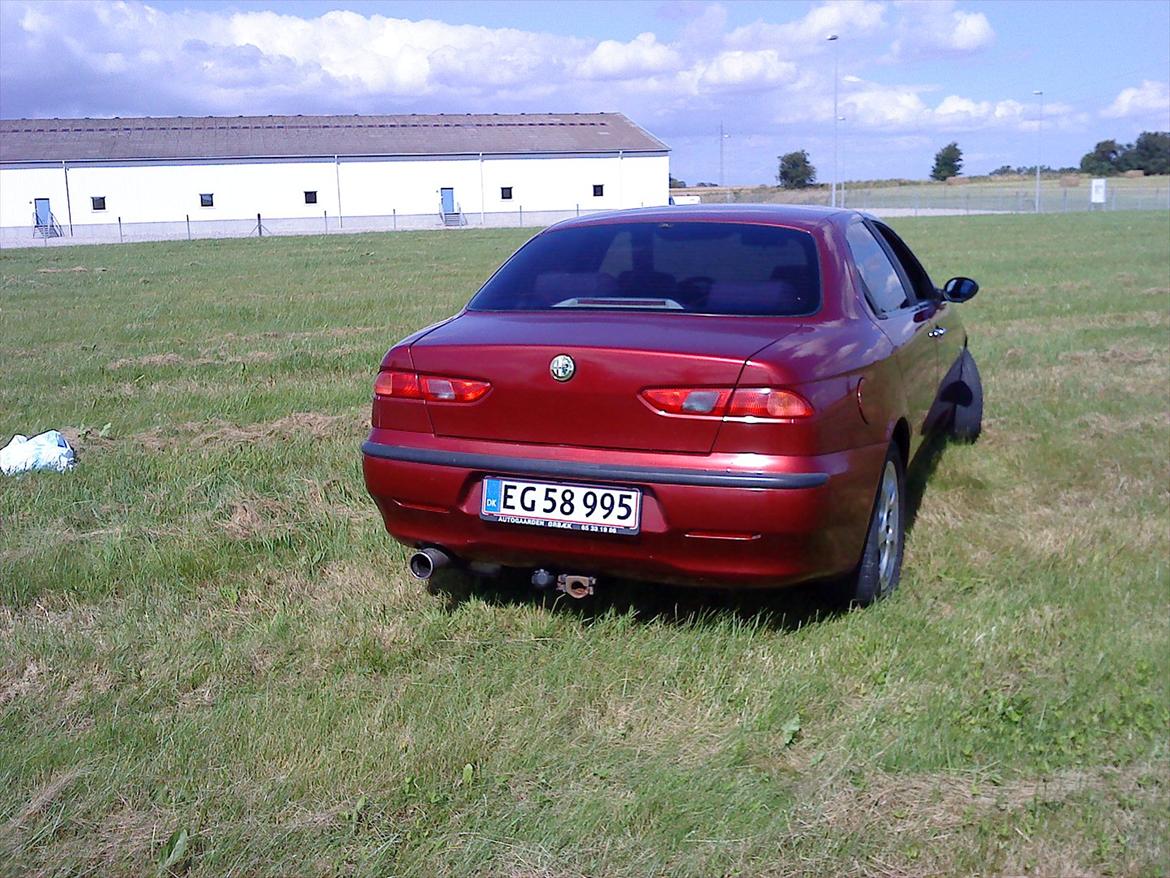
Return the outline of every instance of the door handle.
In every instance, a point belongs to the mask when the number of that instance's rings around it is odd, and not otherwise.
[[[928,333],[928,337],[936,338],[945,335],[947,331],[945,327],[937,326]]]

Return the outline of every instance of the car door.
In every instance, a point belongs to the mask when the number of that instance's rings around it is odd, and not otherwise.
[[[966,344],[966,336],[956,306],[946,301],[921,264],[910,249],[894,231],[880,222],[872,221],[874,228],[882,236],[910,283],[919,302],[933,302],[933,325],[931,334],[935,341],[939,367],[938,382],[944,381],[951,368],[955,366]]]
[[[922,302],[916,296],[911,283],[879,231],[858,216],[847,228],[847,240],[864,293],[881,329],[894,345],[894,355],[900,370],[911,429],[911,454],[916,450],[926,430],[939,379],[937,349],[933,335],[936,307],[933,301]]]

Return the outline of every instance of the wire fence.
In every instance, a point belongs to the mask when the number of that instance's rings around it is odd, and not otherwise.
[[[129,222],[120,217],[109,223],[61,224],[59,231],[34,226],[0,227],[0,248],[231,238],[430,230],[453,228],[542,228],[565,219],[600,212],[578,208],[556,211],[528,211],[519,205],[516,211],[460,214],[456,220],[445,222],[441,214],[398,214],[353,217],[332,215],[325,212],[316,217],[270,217],[259,213],[247,219],[191,219],[188,215],[171,221]]]
[[[852,209],[899,215],[946,215],[1153,210],[1170,210],[1170,182],[1160,186],[1116,185],[1107,186],[1104,203],[1092,203],[1090,185],[1061,186],[1045,180],[1040,190],[1038,211],[1036,186],[1024,183],[999,186],[986,184],[881,186],[873,187],[842,185],[838,191],[837,205]],[[832,197],[829,189],[784,190],[773,187],[688,190],[689,195],[699,194],[703,203],[776,203],[829,205]]]

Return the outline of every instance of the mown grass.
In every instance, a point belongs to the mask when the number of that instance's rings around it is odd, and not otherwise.
[[[363,490],[357,459],[373,368],[392,340],[456,309],[527,232],[497,231],[130,245],[0,253],[0,435],[69,427],[80,449],[76,471],[0,480],[0,874],[141,875],[156,870],[176,829],[188,833],[169,870],[190,875],[631,875],[1166,874],[1170,867],[1167,548],[1170,544],[1170,223],[1165,213],[896,221],[937,278],[970,273],[984,290],[964,311],[987,386],[987,430],[977,445],[943,448],[926,483],[897,596],[864,612],[825,613],[809,591],[745,599],[621,584],[589,606],[541,600],[508,585],[470,589],[459,579],[433,595],[403,576],[404,552],[387,538]]]

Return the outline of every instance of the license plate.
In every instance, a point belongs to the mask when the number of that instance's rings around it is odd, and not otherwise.
[[[635,534],[639,533],[641,490],[574,484],[537,482],[497,477],[486,477],[483,483],[480,518],[505,523],[609,534]]]

